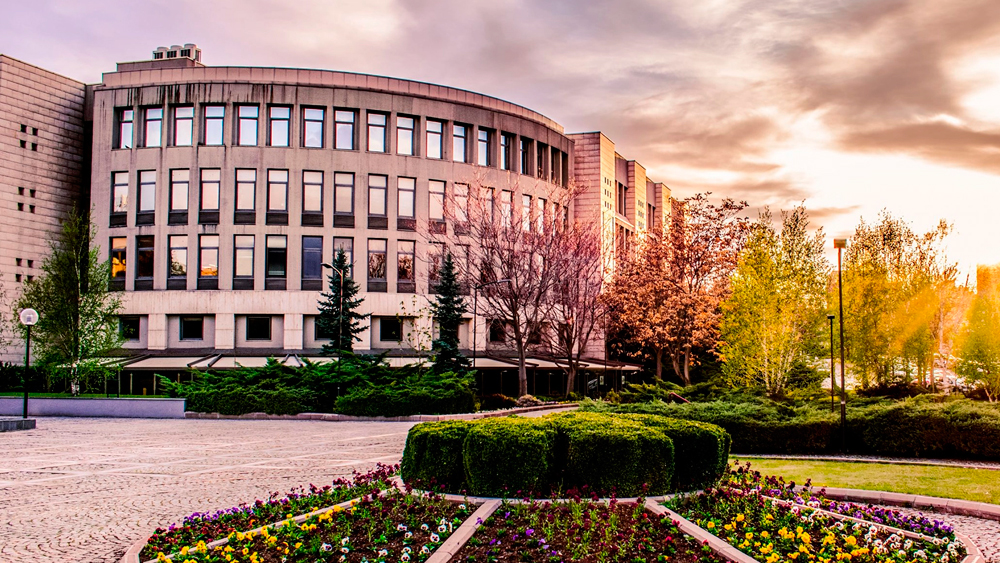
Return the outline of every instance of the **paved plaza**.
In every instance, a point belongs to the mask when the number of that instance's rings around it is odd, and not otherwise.
[[[134,541],[147,536],[154,528],[175,522],[194,512],[223,509],[304,484],[326,485],[335,477],[370,468],[378,462],[398,463],[411,422],[338,422],[255,420],[161,420],[40,418],[35,430],[0,433],[0,563],[76,562],[115,562]]]

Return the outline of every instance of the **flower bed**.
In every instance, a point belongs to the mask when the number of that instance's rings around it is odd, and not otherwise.
[[[298,524],[289,519],[270,530],[266,528],[257,533],[233,532],[226,545],[210,548],[203,542],[182,550],[176,563],[228,563],[233,562],[266,563],[361,562],[375,563],[423,561],[472,513],[466,505],[450,502],[435,494],[419,496],[392,489],[382,495],[377,489],[347,509],[334,508],[313,516]]]
[[[877,506],[830,500],[823,496],[823,489],[812,490],[811,482],[807,481],[804,485],[805,490],[796,489],[794,482],[788,483],[783,478],[774,476],[765,476],[756,471],[752,471],[749,463],[742,465],[737,462],[723,483],[727,486],[746,490],[759,489],[763,495],[789,501],[798,505],[818,508],[839,514],[951,541],[955,538],[953,527],[941,521],[921,516],[911,516],[898,511]]]
[[[639,561],[668,561],[684,563],[725,561],[705,546],[684,535],[670,520],[653,514],[644,508],[643,503],[625,504],[613,500],[606,504],[577,498],[566,502],[533,501],[520,503],[504,502],[493,514],[480,523],[477,532],[453,558],[453,562],[532,561],[634,562]]]
[[[760,485],[773,483],[752,474],[747,467],[740,466],[717,487],[706,491],[702,494],[674,498],[667,504],[670,508],[754,558],[765,563],[775,563],[780,560],[826,563],[836,561],[911,563],[925,561],[945,563],[961,561],[966,553],[965,547],[948,532],[939,527],[940,536],[932,537],[894,532],[870,522],[846,521],[804,506],[776,501],[766,495],[774,490]],[[871,518],[883,518],[876,513],[854,509]],[[902,519],[894,517],[897,522],[904,523]]]
[[[355,473],[352,479],[337,479],[329,486],[294,489],[285,496],[274,493],[266,500],[260,500],[228,509],[207,513],[196,513],[187,517],[179,524],[173,524],[166,529],[158,528],[148,540],[147,545],[140,553],[140,560],[145,561],[155,558],[158,553],[172,554],[186,546],[193,546],[200,542],[209,543],[227,536],[232,533],[245,531],[282,520],[289,514],[297,515],[307,513],[365,495],[378,488],[385,488],[390,478],[398,471],[398,467],[379,464],[372,471],[362,474]]]

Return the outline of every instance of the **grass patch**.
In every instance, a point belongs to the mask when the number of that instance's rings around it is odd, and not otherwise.
[[[733,456],[734,460],[751,463],[752,469],[768,474],[781,476],[800,485],[810,478],[815,486],[823,486],[875,490],[958,499],[1000,504],[1000,471],[984,469],[970,469],[954,467],[893,464],[767,459],[739,456]]]

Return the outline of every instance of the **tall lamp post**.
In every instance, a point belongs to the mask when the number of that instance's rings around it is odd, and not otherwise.
[[[835,371],[834,348],[833,322],[835,315],[828,313],[830,342],[830,368],[831,390],[831,413],[835,412]]]
[[[842,250],[847,247],[847,239],[834,239],[834,246],[837,250],[838,264],[838,292],[839,314],[840,342],[840,360],[841,382],[841,414],[842,436],[842,452],[846,452],[846,401],[845,368],[844,331],[843,298],[842,283],[842,264],[841,260]]]
[[[26,328],[26,340],[25,367],[22,379],[23,383],[23,417],[25,420],[28,416],[28,404],[29,398],[28,379],[30,364],[30,349],[31,327],[36,324],[39,318],[38,312],[31,308],[22,309],[19,316],[21,322]]]
[[[474,306],[472,322],[473,328],[473,348],[472,352],[473,360],[473,368],[475,368],[477,353],[477,315],[478,293],[481,289],[491,285],[498,285],[502,283],[512,284],[510,279],[503,279],[484,283],[475,286],[474,291]]]

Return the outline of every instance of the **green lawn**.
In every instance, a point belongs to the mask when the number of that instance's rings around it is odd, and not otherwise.
[[[936,466],[792,460],[734,457],[732,459],[751,463],[751,467],[765,474],[779,475],[800,485],[811,477],[813,485],[885,491],[969,500],[1000,504],[1000,471]]]

